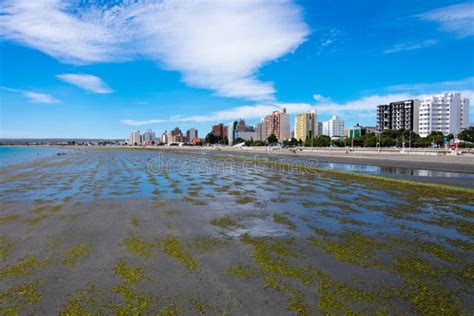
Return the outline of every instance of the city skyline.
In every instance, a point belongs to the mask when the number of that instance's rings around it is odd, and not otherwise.
[[[350,127],[358,123],[372,127],[376,122],[377,105],[453,91],[461,92],[464,97],[474,100],[473,29],[474,10],[472,2],[452,1],[432,1],[425,3],[398,1],[371,4],[361,1],[335,3],[300,1],[277,2],[271,5],[257,1],[241,3],[207,2],[203,4],[173,3],[171,11],[152,1],[113,7],[90,5],[65,4],[58,1],[6,1],[0,7],[1,70],[0,97],[1,118],[0,138],[51,137],[122,138],[134,129],[171,130],[176,127],[209,131],[214,124],[231,122],[242,118],[251,126],[270,113],[286,108],[290,114],[290,125],[294,128],[294,115],[316,109],[319,121],[329,120],[332,115],[339,115]],[[474,111],[470,111],[470,122],[474,121]],[[357,13],[365,13],[362,21]],[[214,16],[228,16],[222,20]],[[151,22],[159,19],[163,24]]]

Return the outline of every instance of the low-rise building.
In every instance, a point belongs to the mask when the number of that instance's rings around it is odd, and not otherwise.
[[[343,136],[350,138],[354,137],[355,138],[363,136],[367,134],[375,132],[377,130],[376,127],[370,127],[362,126],[358,124],[356,124],[356,126],[349,128],[345,129],[345,135]],[[346,132],[347,130],[347,134],[346,136]]]

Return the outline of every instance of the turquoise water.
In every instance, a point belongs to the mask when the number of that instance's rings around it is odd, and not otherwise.
[[[58,154],[67,151],[61,148],[36,147],[32,146],[27,147],[21,146],[0,146],[0,167],[17,164],[28,162],[39,159],[44,159]]]

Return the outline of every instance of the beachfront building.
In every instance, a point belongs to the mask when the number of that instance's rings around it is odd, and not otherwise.
[[[318,136],[318,129],[317,116],[315,111],[314,111],[295,115],[295,122],[294,137],[298,140],[306,141],[306,139],[311,139]]]
[[[377,125],[379,131],[388,130],[395,130],[402,129],[411,130],[417,133],[419,128],[418,123],[419,112],[420,104],[420,100],[415,99],[411,100],[408,100],[393,102],[387,105],[381,105],[377,106]]]
[[[240,119],[239,120],[236,125],[236,131],[241,132],[245,132],[247,127],[245,121],[246,120]]]
[[[346,129],[345,128],[344,136],[350,138],[354,137],[355,138],[363,136],[370,133],[376,132],[376,127],[360,126],[362,125],[356,124],[357,125]]]
[[[270,115],[269,115],[264,118],[265,122],[265,126],[266,132],[267,137],[272,134],[276,136],[279,141],[286,140],[290,139],[290,129],[289,116],[285,108],[281,111],[275,111]]]
[[[143,135],[143,139],[142,139],[144,143],[150,143],[155,140],[155,132],[153,130],[149,129],[147,129],[145,133]]]
[[[224,138],[228,136],[228,127],[223,124],[224,123],[218,123],[220,124],[213,125],[212,128],[212,134],[217,137]]]
[[[130,134],[129,139],[130,145],[135,145],[133,146],[141,145],[142,141],[142,137],[139,130],[138,132],[138,130],[131,133]]]
[[[185,142],[185,138],[182,132],[179,128],[180,127],[177,127],[171,131],[171,142],[176,143],[178,143]]]
[[[188,142],[192,142],[195,138],[198,138],[198,130],[193,128],[190,128],[190,129],[186,131],[186,138]]]
[[[445,93],[425,98],[421,102],[419,113],[419,133],[421,137],[426,137],[433,131],[439,131],[446,135],[451,134],[457,135],[462,129],[469,127],[469,98],[462,98],[460,93]]]
[[[339,138],[344,137],[344,121],[337,116],[338,115],[333,115],[330,120],[323,122],[322,127],[322,135],[324,135],[328,136],[332,138]]]
[[[266,127],[265,120],[266,119],[262,118],[260,123],[255,124],[256,140],[263,141],[264,141],[267,139],[268,135],[266,135]]]
[[[169,143],[168,132],[166,130],[162,133],[161,137],[161,141],[162,143],[167,144]]]
[[[238,126],[238,122],[236,121],[229,123],[227,127],[227,131],[228,143],[231,146],[237,137],[236,136]]]

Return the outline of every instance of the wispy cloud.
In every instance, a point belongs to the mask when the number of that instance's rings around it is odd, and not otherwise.
[[[80,11],[81,15],[72,15],[72,4],[65,1],[53,0],[37,0],[33,1],[27,0],[6,0],[0,6],[0,35],[5,38],[19,42],[37,49],[47,54],[67,63],[83,64],[97,62],[122,60],[129,54],[120,46],[130,39],[131,35],[112,12],[106,14],[102,20],[95,10]],[[118,32],[122,34],[115,34],[111,31],[116,27]]]
[[[0,87],[3,89],[7,91],[15,93],[20,94],[26,98],[31,102],[34,103],[51,104],[59,102],[59,101],[49,94],[41,93],[30,91],[5,87]]]
[[[321,55],[324,51],[328,50],[329,47],[334,45],[334,44],[340,40],[340,35],[341,31],[339,29],[333,28],[332,29],[326,30],[322,33],[319,43],[318,52],[317,50],[317,55]]]
[[[115,92],[106,85],[102,79],[96,76],[88,74],[61,74],[56,76],[60,79],[66,82],[76,86],[89,92],[100,94],[109,94]]]
[[[419,49],[429,47],[435,45],[439,43],[439,41],[435,39],[431,39],[416,43],[404,43],[398,44],[384,51],[385,54],[389,54]]]
[[[393,91],[400,91],[416,93],[424,93],[444,91],[455,90],[474,90],[474,77],[470,77],[460,80],[448,81],[428,83],[424,83],[404,84],[390,86],[386,88],[386,90]]]
[[[114,6],[93,4],[79,10],[74,2],[55,0],[19,0],[5,2],[0,8],[0,36],[33,47],[66,63],[80,63],[114,62],[141,57],[154,60],[166,68],[180,72],[184,82],[192,86],[210,89],[220,96],[245,98],[251,100],[270,100],[274,97],[275,89],[272,82],[263,82],[257,78],[258,70],[267,63],[294,51],[306,39],[309,29],[302,19],[300,8],[291,1],[278,1],[270,2],[262,0],[242,1],[174,1],[170,0],[125,2]]]
[[[459,4],[453,5],[440,8],[417,15],[417,17],[422,20],[435,22],[439,24],[442,31],[452,32],[461,37],[471,36],[474,35],[474,2],[466,2]]]

